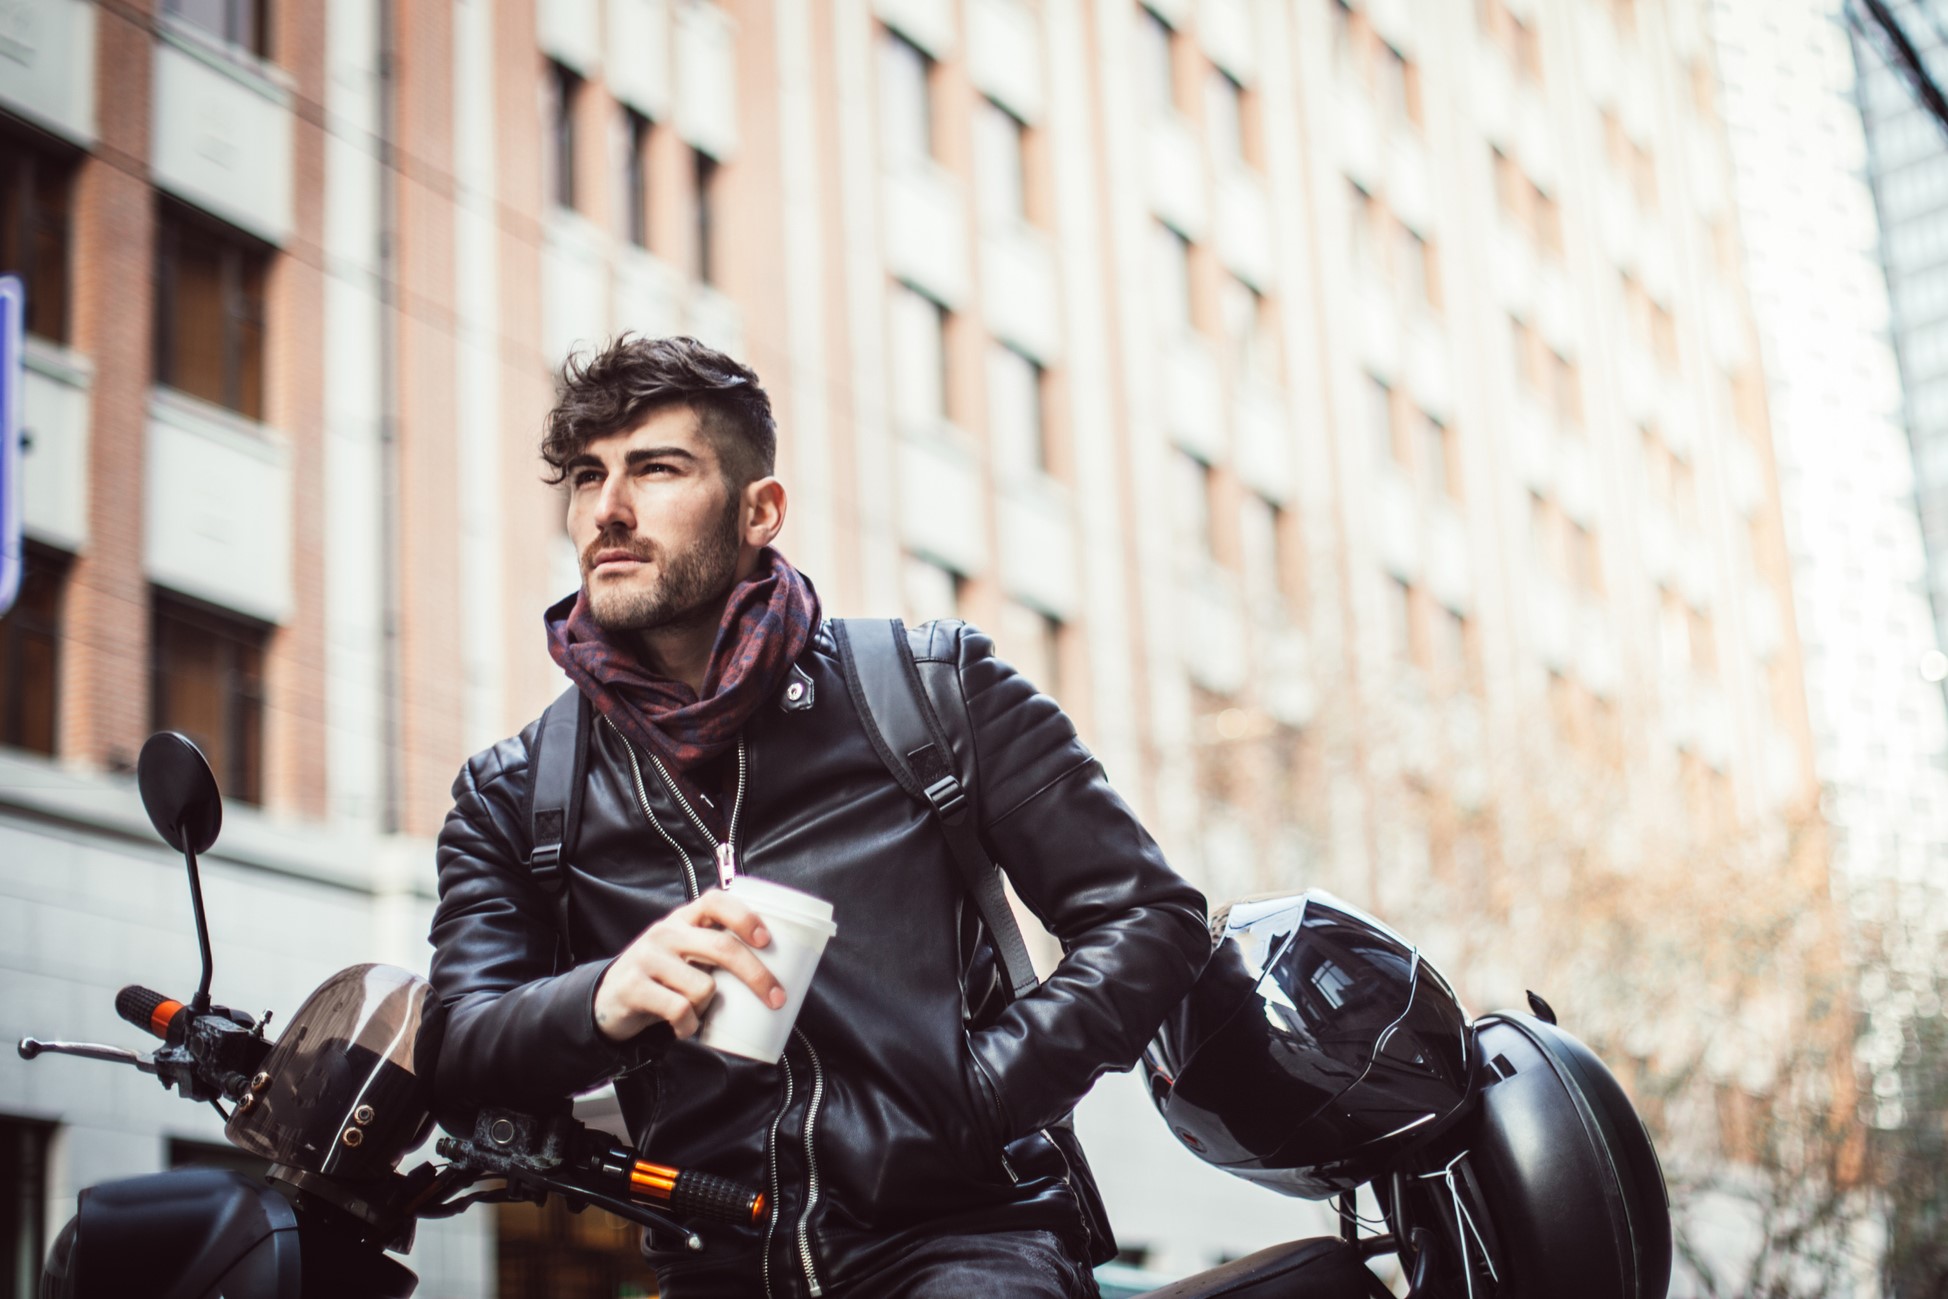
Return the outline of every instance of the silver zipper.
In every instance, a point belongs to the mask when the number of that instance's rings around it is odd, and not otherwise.
[[[674,838],[662,824],[651,809],[634,745],[605,716],[603,720],[624,744],[625,752],[628,757],[638,804],[646,819],[682,860],[689,900],[695,900],[700,893],[693,862],[689,854]]]
[[[788,1053],[782,1060],[785,1096],[771,1126],[769,1146],[769,1186],[771,1211],[768,1218],[761,1258],[761,1268],[764,1291],[767,1299],[772,1297],[770,1260],[772,1243],[779,1214],[778,1210],[781,1182],[778,1152],[778,1143],[781,1124],[790,1107],[793,1093],[792,1073]]]
[[[810,1294],[815,1297],[823,1294],[815,1272],[810,1233],[810,1218],[819,1198],[819,1181],[814,1143],[814,1126],[821,1103],[824,1086],[822,1068],[816,1050],[801,1030],[793,1028],[793,1036],[803,1043],[811,1061],[813,1072],[813,1087],[804,1128],[804,1141],[808,1173],[808,1186],[805,1206],[798,1225],[798,1247]]]
[[[737,746],[738,776],[730,817],[727,838],[720,843],[684,795],[659,757],[653,753],[648,756],[665,785],[700,833],[715,846],[715,856],[720,885],[727,886],[737,871],[735,843],[739,816],[747,781],[747,756],[744,738],[740,735]]]

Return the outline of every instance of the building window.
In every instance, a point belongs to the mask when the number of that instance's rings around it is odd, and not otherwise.
[[[1143,106],[1149,116],[1155,118],[1173,115],[1178,111],[1175,66],[1175,34],[1163,18],[1146,6],[1139,5],[1136,35],[1137,78]]]
[[[701,284],[713,285],[718,282],[716,262],[717,243],[715,234],[720,166],[716,159],[698,149],[694,154],[695,252],[694,275]]]
[[[177,730],[190,737],[203,751],[226,797],[261,804],[263,771],[263,663],[267,629],[260,624],[157,591],[154,599],[152,654],[152,727],[157,730]]]
[[[553,205],[570,210],[576,209],[576,107],[582,85],[581,77],[566,66],[551,61],[548,65],[544,96],[547,125],[547,191]]]
[[[1580,524],[1568,522],[1566,527],[1568,548],[1569,578],[1574,586],[1585,593],[1594,596],[1601,595],[1603,588],[1600,560],[1595,539],[1591,532]]]
[[[1239,540],[1246,592],[1255,601],[1262,601],[1275,609],[1290,592],[1282,551],[1283,539],[1287,530],[1285,511],[1278,505],[1254,492],[1245,492],[1239,512]]]
[[[1206,132],[1213,159],[1222,167],[1228,168],[1246,165],[1250,159],[1246,134],[1243,87],[1227,73],[1215,67],[1209,70],[1206,80],[1205,109]]]
[[[1583,406],[1579,374],[1574,363],[1552,349],[1549,352],[1549,372],[1552,404],[1560,427],[1566,430],[1580,430],[1583,422]]]
[[[1396,223],[1396,255],[1393,269],[1398,285],[1412,308],[1422,310],[1431,308],[1432,303],[1429,291],[1430,277],[1430,266],[1427,243],[1420,234],[1404,223]]]
[[[1386,580],[1384,615],[1389,651],[1404,660],[1424,669],[1430,666],[1427,639],[1422,627],[1420,612],[1421,596],[1410,583],[1389,576]]]
[[[1276,382],[1277,368],[1270,315],[1265,298],[1257,290],[1233,277],[1225,276],[1220,285],[1220,311],[1226,344],[1230,352],[1234,375],[1241,380],[1268,383]]]
[[[1377,89],[1381,106],[1389,121],[1396,125],[1420,126],[1422,115],[1419,72],[1413,62],[1389,43],[1380,41],[1377,65],[1380,83]]]
[[[262,59],[270,58],[269,22],[270,0],[165,0],[164,11]]]
[[[1458,466],[1454,463],[1449,443],[1450,431],[1443,422],[1424,412],[1415,411],[1416,441],[1415,459],[1417,472],[1424,494],[1459,499]]]
[[[1541,390],[1542,368],[1540,354],[1547,349],[1533,329],[1520,318],[1510,316],[1510,335],[1515,377],[1519,386],[1534,393]]]
[[[947,311],[941,304],[911,286],[897,282],[892,287],[889,302],[889,339],[893,408],[897,421],[908,429],[934,429],[948,418]]]
[[[1516,17],[1503,0],[1478,0],[1478,16],[1481,27],[1492,43],[1500,47],[1521,74],[1530,81],[1540,82],[1542,75],[1542,62],[1539,38],[1533,26]]]
[[[25,289],[25,327],[28,332],[63,344],[69,340],[69,255],[72,215],[73,161],[31,145],[12,133],[0,133],[0,202],[0,267],[20,275]]]
[[[1472,635],[1468,619],[1463,614],[1440,605],[1430,619],[1431,665],[1442,685],[1449,689],[1474,690],[1476,679]]]
[[[1564,237],[1560,206],[1556,199],[1537,188],[1532,195],[1533,213],[1532,236],[1540,249],[1551,258],[1561,261],[1564,251]]]
[[[1369,374],[1362,385],[1366,406],[1363,417],[1367,438],[1377,466],[1388,469],[1404,463],[1403,449],[1400,443],[1398,423],[1395,417],[1393,391],[1386,382]]]
[[[896,168],[917,164],[934,157],[934,116],[932,98],[934,61],[921,49],[892,30],[884,31],[879,56],[879,118],[886,165]]]
[[[1175,513],[1181,539],[1190,553],[1208,559],[1214,554],[1212,493],[1214,489],[1214,475],[1211,466],[1188,451],[1179,450],[1174,457]]]
[[[1348,211],[1351,255],[1354,267],[1369,274],[1380,270],[1383,265],[1381,237],[1378,231],[1381,214],[1379,202],[1371,193],[1356,183],[1350,183],[1348,195],[1349,205]]]
[[[26,551],[21,584],[14,606],[0,622],[0,745],[52,756],[56,752],[59,668],[66,561],[56,552],[29,545]]]
[[[270,252],[248,236],[174,203],[163,202],[159,218],[156,309],[156,376],[160,383],[255,419],[263,418],[265,285]]]
[[[1025,149],[1026,126],[1009,111],[982,96],[976,103],[974,125],[976,195],[983,224],[991,230],[1010,231],[1028,219]]]
[[[30,1299],[40,1293],[39,1279],[46,1240],[47,1160],[51,1125],[16,1119],[0,1119],[0,1215],[4,1215],[7,1250],[2,1295],[9,1299]]]
[[[1173,343],[1194,328],[1189,240],[1168,225],[1158,222],[1152,225],[1152,282],[1158,327],[1166,343]]]
[[[1049,467],[1044,420],[1044,371],[1039,364],[1011,347],[995,343],[990,347],[988,377],[988,409],[991,449],[997,469],[1009,476],[1047,472]]]
[[[625,109],[625,144],[624,195],[627,235],[632,244],[645,249],[650,248],[650,152],[653,130],[652,121],[640,113]]]
[[[1061,684],[1060,655],[1063,626],[1061,620],[1038,609],[1013,600],[1003,602],[1000,630],[1003,640],[997,645],[1002,656],[1045,695],[1058,696]]]
[[[918,555],[908,555],[904,566],[903,583],[907,617],[915,623],[945,618],[964,617],[967,578],[949,566]]]

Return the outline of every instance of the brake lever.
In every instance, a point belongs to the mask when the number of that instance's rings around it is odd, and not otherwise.
[[[112,1063],[128,1064],[145,1073],[153,1075],[158,1073],[158,1065],[154,1059],[130,1049],[97,1044],[44,1041],[31,1037],[23,1037],[17,1044],[18,1055],[24,1060],[32,1060],[42,1054],[63,1054]]]

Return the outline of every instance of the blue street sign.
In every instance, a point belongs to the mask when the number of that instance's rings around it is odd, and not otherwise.
[[[0,275],[0,617],[11,611],[21,584],[23,560],[21,509],[21,423],[23,372],[24,285],[18,275]]]

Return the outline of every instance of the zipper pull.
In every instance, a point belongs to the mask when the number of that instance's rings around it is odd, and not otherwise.
[[[717,846],[715,857],[720,885],[727,889],[738,871],[734,845],[728,840]]]

